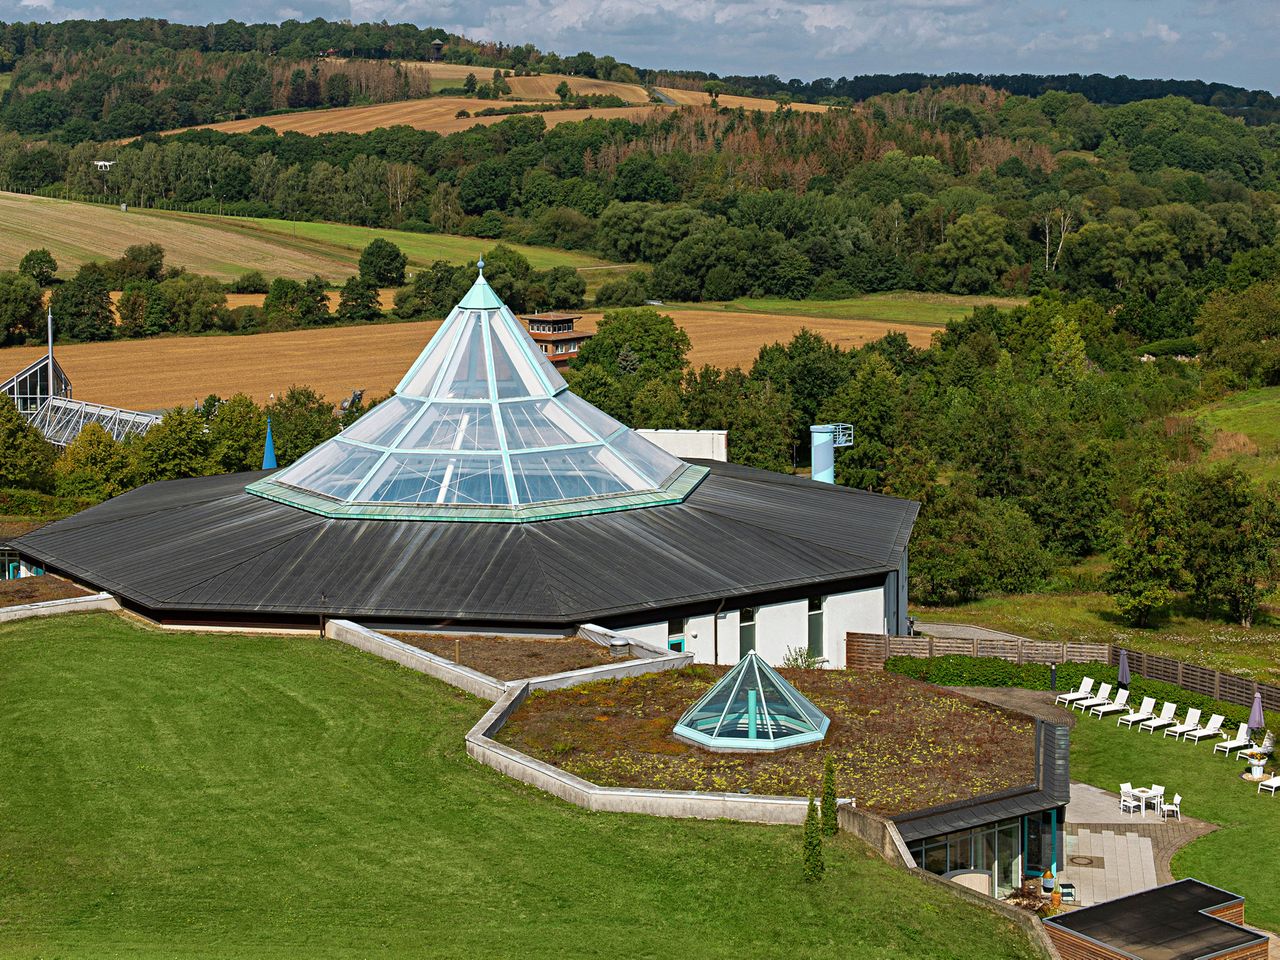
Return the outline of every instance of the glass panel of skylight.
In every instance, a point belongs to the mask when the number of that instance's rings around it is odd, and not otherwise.
[[[517,498],[522,503],[536,503],[631,492],[629,485],[600,461],[601,448],[593,447],[535,453],[512,454],[511,462]]]
[[[462,338],[455,351],[433,396],[452,399],[487,399],[489,395],[489,384],[484,345],[483,326],[478,322],[473,322],[464,331]]]
[[[430,396],[437,376],[446,360],[450,357],[464,327],[460,318],[451,328],[447,322],[437,333],[429,345],[429,352],[422,359],[421,365],[402,386],[397,388],[399,393],[417,397],[425,397]]]
[[[683,466],[683,462],[635,432],[627,430],[610,442],[610,446],[630,463],[645,474],[653,486],[660,486],[666,479]]]
[[[494,331],[495,357],[495,367],[499,351],[516,361],[515,371],[518,378],[528,389],[512,393],[499,392],[499,397],[534,395],[544,395],[564,388],[566,384],[562,376],[534,342],[522,325],[507,310],[494,314],[491,326]]]
[[[500,399],[544,395],[549,392],[547,386],[539,376],[535,368],[536,359],[531,351],[522,349],[514,340],[515,334],[503,318],[495,314],[491,329],[495,386]]]
[[[470,450],[493,451],[499,448],[490,404],[437,404],[430,405],[427,411],[397,445],[397,449]]]
[[[623,427],[620,423],[607,414],[573,394],[566,391],[557,395],[555,399],[561,404],[590,430],[603,440]]]
[[[279,472],[274,478],[278,482],[292,485],[339,500],[348,498],[382,455],[381,452],[345,443],[336,439],[319,447],[293,465]]]
[[[437,503],[483,505],[506,505],[509,501],[500,457],[488,456],[457,456],[425,454],[391,454],[362,494],[362,500],[376,503],[429,504]]]
[[[550,400],[533,400],[500,404],[508,449],[515,450],[582,443],[593,443],[596,439],[590,432],[574,419],[557,402]]]
[[[408,424],[414,415],[423,407],[423,403],[398,396],[394,396],[367,413],[343,433],[344,438],[382,446],[390,445]]]

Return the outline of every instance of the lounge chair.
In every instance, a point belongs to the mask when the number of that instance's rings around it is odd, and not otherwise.
[[[1202,712],[1199,708],[1188,709],[1185,722],[1172,726],[1164,731],[1164,736],[1174,736],[1176,740],[1187,733],[1198,729],[1200,717]]]
[[[1104,705],[1110,702],[1110,696],[1113,684],[1108,683],[1103,683],[1098,690],[1097,696],[1072,702],[1069,706],[1073,709],[1079,709],[1084,713],[1096,706]]]
[[[1126,782],[1121,784],[1120,793],[1120,806],[1122,813],[1128,813],[1141,812],[1143,805],[1143,801],[1133,795],[1131,783]]]
[[[1169,726],[1175,723],[1174,715],[1178,706],[1174,703],[1166,702],[1163,707],[1159,716],[1148,720],[1141,723],[1140,729],[1145,730],[1152,734],[1156,730]]]
[[[1073,692],[1061,694],[1055,698],[1055,704],[1069,705],[1077,700],[1087,699],[1092,696],[1093,686],[1095,681],[1091,678],[1085,676],[1081,681],[1079,688]]]
[[[1256,748],[1261,752],[1270,755],[1274,752],[1275,734],[1269,731],[1266,735],[1261,745]]]
[[[1229,758],[1233,751],[1248,749],[1251,745],[1247,724],[1240,724],[1239,731],[1234,739],[1223,741],[1214,745],[1213,753],[1221,751]]]
[[[1221,730],[1221,726],[1225,718],[1221,715],[1211,715],[1207,724],[1199,729],[1184,734],[1184,739],[1193,742],[1198,742],[1203,739],[1218,736]]]
[[[1131,728],[1136,723],[1140,723],[1153,718],[1156,701],[1154,697],[1145,697],[1137,711],[1126,714],[1118,718],[1117,726],[1124,725]]]
[[[1274,776],[1267,780],[1263,781],[1258,784],[1258,792],[1260,793],[1265,790],[1274,796],[1278,788],[1280,788],[1280,776]]]
[[[1090,714],[1100,718],[1106,715],[1117,713],[1123,713],[1127,708],[1127,704],[1129,692],[1128,689],[1121,689],[1115,699],[1108,703],[1103,705],[1096,706],[1090,709]]]
[[[1172,813],[1176,819],[1180,821],[1180,808],[1181,798],[1180,794],[1175,793],[1174,798],[1172,803],[1166,803],[1161,799],[1158,805],[1157,810],[1162,820],[1166,818]]]

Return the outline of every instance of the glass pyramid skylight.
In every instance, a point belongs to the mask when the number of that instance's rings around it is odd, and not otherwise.
[[[392,397],[290,466],[248,485],[247,492],[328,516],[435,520],[524,521],[612,511],[682,501],[708,471],[677,459],[569,391],[562,377],[480,273],[471,289],[451,313],[400,382]]]
[[[676,737],[711,749],[733,751],[778,750],[823,740],[830,720],[770,666],[755,651],[751,651],[682,716],[673,731]]]

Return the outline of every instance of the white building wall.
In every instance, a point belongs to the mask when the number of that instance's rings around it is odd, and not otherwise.
[[[882,633],[884,629],[884,595],[882,585],[861,590],[826,596],[824,607],[824,631],[825,655],[830,666],[842,669],[846,664],[846,649],[845,636],[847,632],[866,633]]]
[[[879,585],[861,590],[824,596],[824,656],[830,668],[844,668],[846,661],[845,635],[849,632],[883,633],[885,611],[883,587]],[[771,664],[780,666],[790,648],[807,649],[808,627],[808,600],[802,599],[756,607],[756,650]],[[710,613],[685,620],[686,651],[694,655],[695,662],[733,665],[739,661],[740,610],[725,608],[717,618]],[[664,620],[618,631],[653,645],[665,647],[668,639],[668,622]]]
[[[807,646],[807,599],[756,607],[756,650],[769,664],[778,665],[782,663],[789,649],[798,647],[804,650]]]

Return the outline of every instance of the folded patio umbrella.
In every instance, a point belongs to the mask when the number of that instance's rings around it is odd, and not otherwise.
[[[1130,670],[1127,650],[1123,649],[1120,651],[1118,675],[1118,682],[1119,686],[1127,688],[1130,682]]]
[[[1251,729],[1263,729],[1266,724],[1260,692],[1256,692],[1254,700],[1249,717],[1248,724]]]

